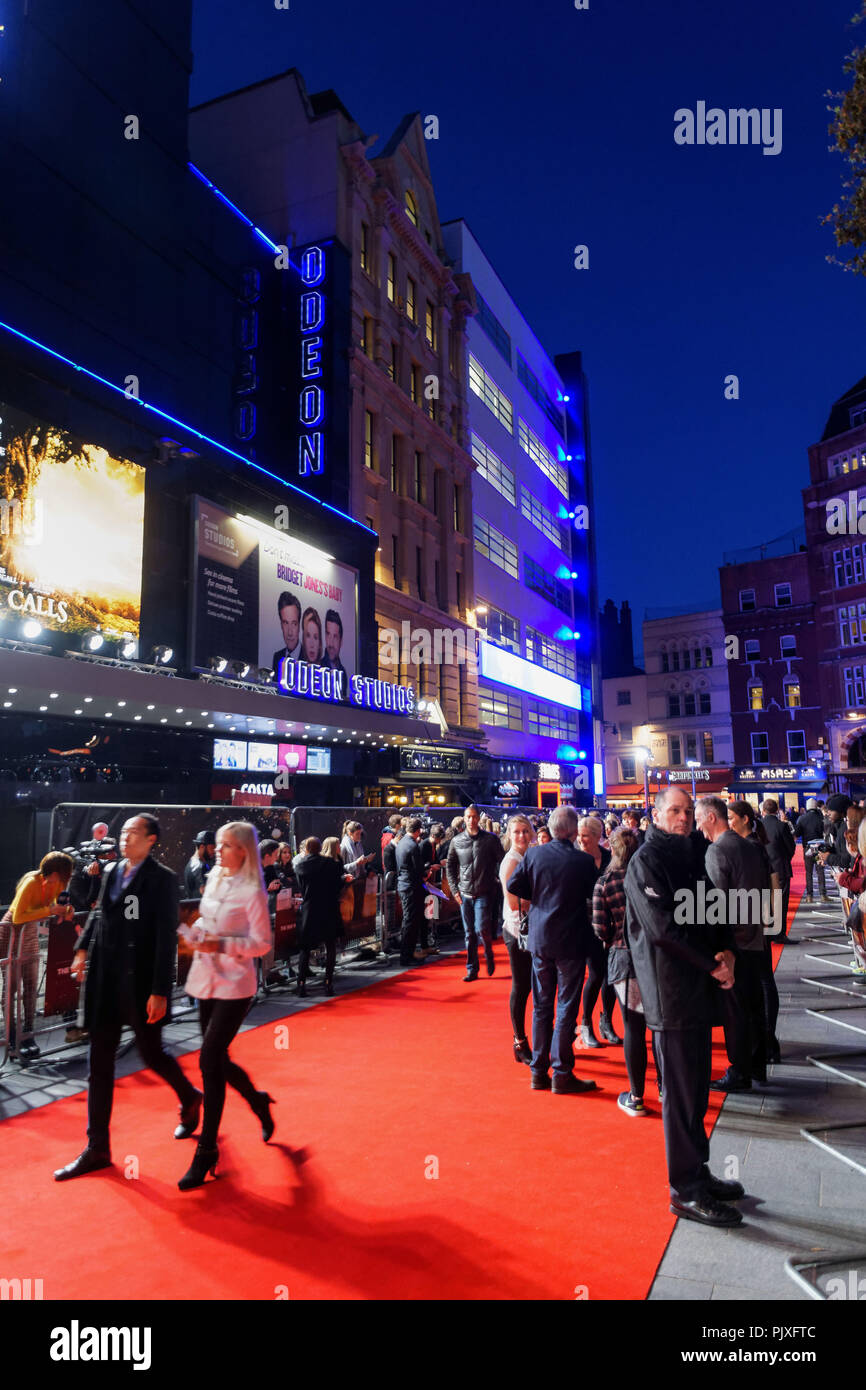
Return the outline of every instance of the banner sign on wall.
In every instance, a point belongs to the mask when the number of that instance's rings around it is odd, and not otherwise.
[[[193,659],[196,666],[206,668],[211,657],[220,657],[278,671],[286,659],[298,670],[298,684],[346,682],[355,674],[357,662],[357,571],[297,538],[247,517],[236,516],[197,497],[195,519],[195,574],[193,627]]]
[[[5,631],[9,619],[32,620],[44,628],[72,633],[98,628],[115,637],[139,638],[145,473],[140,465],[114,457],[105,450],[0,401],[0,599],[1,635],[13,635]]]

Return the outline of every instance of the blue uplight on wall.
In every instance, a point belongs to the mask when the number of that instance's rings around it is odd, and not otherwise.
[[[585,751],[581,750],[578,755],[580,760],[585,760],[587,756]]]
[[[573,762],[578,759],[578,752],[573,746],[566,744],[558,746],[556,757],[558,761],[564,761]]]

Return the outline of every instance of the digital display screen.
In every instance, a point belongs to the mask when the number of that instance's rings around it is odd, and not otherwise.
[[[248,743],[247,768],[249,772],[271,771],[276,772],[278,765],[278,748],[276,744],[253,742]]]
[[[236,770],[247,771],[247,743],[242,740],[214,739],[213,764],[214,769],[223,771]]]
[[[307,762],[308,750],[306,745],[299,745],[280,743],[278,749],[278,769],[285,769],[289,774],[296,773],[304,773],[307,769]]]
[[[331,749],[311,747],[307,750],[307,773],[329,775],[331,770]]]

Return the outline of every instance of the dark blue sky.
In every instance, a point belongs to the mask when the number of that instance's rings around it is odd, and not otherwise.
[[[833,237],[818,221],[839,195],[842,161],[828,152],[826,90],[843,86],[842,59],[866,31],[848,26],[859,0],[590,0],[589,11],[576,11],[572,0],[441,0],[434,6],[379,0],[362,7],[345,0],[292,0],[289,11],[277,10],[266,0],[198,0],[194,20],[193,104],[297,65],[311,91],[333,87],[365,132],[386,138],[406,111],[438,114],[441,139],[428,145],[441,219],[464,216],[548,351],[583,350],[590,383],[600,597],[629,598],[639,623],[646,607],[717,599],[721,553],[771,538],[799,524],[801,488],[808,480],[806,446],[820,437],[832,401],[866,372],[866,283],[825,263]],[[680,147],[674,143],[674,111],[703,101],[709,106],[783,108],[783,152],[766,157],[760,147]],[[590,270],[574,270],[572,248],[579,242],[590,247]],[[731,372],[740,377],[740,400],[724,400],[723,379]]]

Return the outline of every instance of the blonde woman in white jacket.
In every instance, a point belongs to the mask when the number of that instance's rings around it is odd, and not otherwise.
[[[202,1185],[208,1172],[214,1174],[218,1157],[217,1138],[228,1082],[241,1094],[262,1122],[262,1137],[267,1142],[274,1128],[269,1109],[274,1100],[265,1092],[257,1091],[247,1073],[228,1057],[228,1049],[242,1023],[256,990],[255,959],[271,949],[272,935],[267,896],[260,862],[257,831],[249,822],[229,822],[216,833],[216,867],[209,873],[200,905],[200,917],[191,928],[182,929],[187,945],[195,954],[184,989],[191,996],[198,998],[202,1038],[200,1064],[204,1086],[203,1123],[192,1166],[177,1184],[182,1191]],[[176,1131],[176,1138],[188,1137],[194,1130],[182,1122]]]

